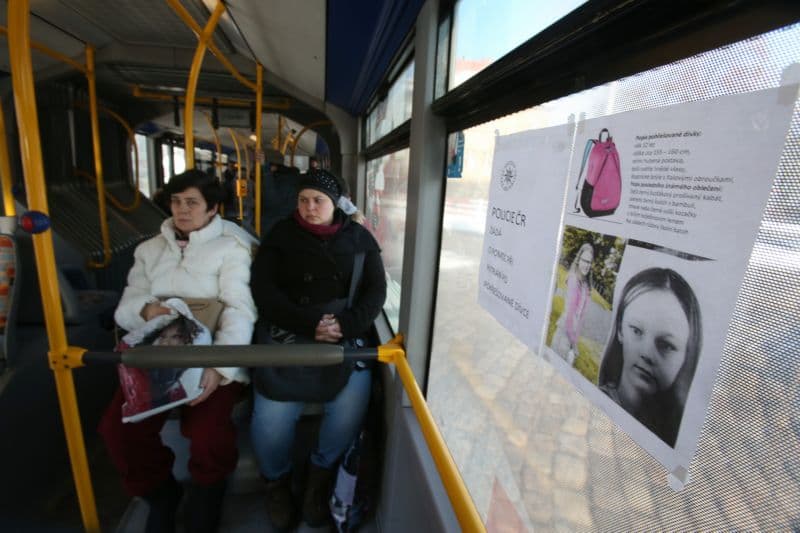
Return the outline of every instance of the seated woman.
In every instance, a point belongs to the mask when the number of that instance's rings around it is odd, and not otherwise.
[[[598,387],[668,445],[674,447],[677,437],[688,393],[697,365],[702,343],[702,329],[699,305],[693,291],[684,278],[671,269],[649,268],[633,276],[626,284],[620,298],[611,335],[599,370]]]
[[[591,243],[586,242],[580,246],[570,266],[566,282],[566,291],[564,303],[564,310],[557,322],[556,330],[551,341],[551,346],[571,367],[575,360],[578,349],[578,344],[584,313],[591,294],[591,270],[594,257],[594,249]]]
[[[222,188],[215,179],[196,169],[173,177],[164,188],[170,199],[172,216],[163,222],[160,234],[140,244],[135,250],[133,266],[128,275],[128,282],[115,313],[116,323],[125,330],[135,330],[156,316],[171,313],[161,302],[170,297],[219,299],[224,305],[214,337],[214,344],[227,345],[250,344],[256,313],[249,287],[252,238],[234,224],[222,220],[216,213],[223,196]],[[249,378],[246,370],[239,368],[206,368],[201,379],[202,394],[191,403],[181,407],[181,432],[191,440],[189,468],[192,480],[187,501],[187,531],[214,531],[218,525],[226,478],[234,469],[238,459],[235,430],[230,414]],[[122,475],[125,489],[132,495],[143,497],[150,505],[146,531],[174,531],[175,513],[183,490],[172,476],[173,452],[163,444],[159,435],[169,413],[158,414],[136,423],[121,423],[122,392],[118,390],[102,419],[99,428],[112,460]]]
[[[365,228],[353,222],[336,206],[342,191],[336,177],[324,170],[315,169],[300,178],[296,210],[290,218],[280,221],[264,238],[253,265],[251,288],[259,311],[258,342],[337,343],[365,335],[381,310],[386,296],[386,281],[378,244]],[[369,399],[372,373],[346,364],[326,368],[299,367],[279,369],[257,369],[254,374],[255,396],[252,426],[252,440],[262,475],[267,481],[267,511],[273,527],[286,530],[294,524],[296,512],[290,489],[291,460],[290,455],[297,421],[307,401],[325,402],[317,446],[312,454],[302,509],[305,522],[312,527],[324,525],[329,519],[328,500],[337,461],[358,433]]]

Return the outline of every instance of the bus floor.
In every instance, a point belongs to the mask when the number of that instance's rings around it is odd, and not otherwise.
[[[242,400],[237,406],[233,415],[237,428],[240,455],[236,469],[228,481],[219,532],[224,533],[248,533],[253,532],[268,533],[279,530],[270,527],[265,506],[265,484],[260,475],[250,441],[249,420],[251,409],[251,400]],[[301,501],[302,481],[305,476],[305,465],[312,447],[316,441],[319,419],[318,415],[306,415],[298,422],[296,444],[293,451],[295,466],[293,478],[293,490]],[[162,431],[162,440],[172,448],[176,456],[173,473],[178,480],[185,484],[190,481],[187,466],[189,450],[189,441],[181,435],[178,418],[170,417]],[[149,510],[147,502],[133,497],[116,530],[117,533],[138,533],[143,532]],[[332,525],[328,527],[312,528],[301,522],[295,529],[298,533],[310,533],[335,531]],[[379,530],[373,518],[359,528],[360,532],[375,533]],[[190,533],[183,528],[181,518],[183,509],[178,508],[178,533]],[[248,398],[252,392],[247,389]]]

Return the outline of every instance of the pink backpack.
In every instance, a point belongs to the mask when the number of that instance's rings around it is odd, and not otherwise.
[[[608,130],[603,127],[597,139],[591,139],[587,141],[576,188],[576,192],[580,185],[584,169],[586,169],[586,174],[580,194],[580,205],[588,217],[608,216],[614,213],[620,202],[621,192],[621,177],[619,155]],[[576,213],[580,212],[577,194],[574,208]],[[602,140],[602,133],[606,133],[606,141]]]

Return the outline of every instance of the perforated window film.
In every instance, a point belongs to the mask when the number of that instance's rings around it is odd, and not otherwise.
[[[514,530],[787,530],[800,528],[800,308],[800,109],[795,94],[783,90],[782,96],[796,99],[790,129],[729,329],[715,388],[690,472],[691,482],[679,493],[668,487],[665,470],[542,360],[506,331],[477,304],[477,284],[483,233],[488,189],[495,136],[573,121],[754,91],[800,81],[800,25],[794,25],[523,111],[466,131],[462,179],[448,179],[428,399],[432,410],[482,516],[490,527]],[[747,149],[731,144],[730,150]]]

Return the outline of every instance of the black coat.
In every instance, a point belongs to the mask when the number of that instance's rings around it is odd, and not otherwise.
[[[365,334],[382,309],[386,296],[386,281],[379,246],[369,231],[359,224],[353,222],[337,209],[335,222],[343,222],[340,230],[328,239],[321,239],[304,229],[291,217],[278,222],[264,237],[252,266],[251,287],[261,323],[270,323],[299,335],[313,338],[316,327],[323,314],[322,307],[333,300],[347,299],[355,255],[365,251],[363,273],[351,308],[336,314],[344,338],[353,338]]]

